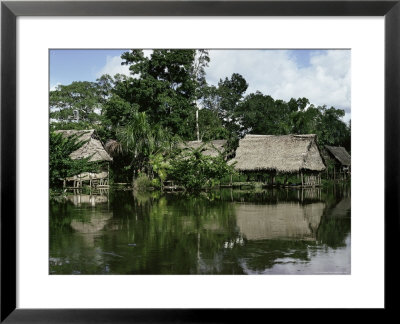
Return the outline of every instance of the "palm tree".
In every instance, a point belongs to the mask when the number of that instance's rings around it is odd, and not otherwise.
[[[134,111],[131,115],[129,120],[125,126],[121,127],[117,130],[117,137],[118,141],[110,142],[110,149],[117,153],[128,154],[132,156],[131,167],[133,166],[133,182],[137,175],[141,170],[145,169],[149,172],[151,168],[149,161],[151,156],[161,152],[170,152],[178,141],[175,137],[172,137],[168,131],[158,125],[153,126],[149,123],[145,112]]]

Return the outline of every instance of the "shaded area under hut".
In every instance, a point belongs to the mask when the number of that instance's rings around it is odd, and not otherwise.
[[[93,128],[88,130],[58,130],[54,132],[60,134],[65,138],[70,138],[74,137],[76,142],[82,142],[81,146],[70,154],[71,160],[88,159],[88,163],[96,163],[99,167],[99,172],[85,172],[63,179],[63,185],[64,189],[68,186],[68,182],[73,182],[72,188],[81,188],[85,181],[87,182],[91,188],[105,188],[109,186],[109,164],[113,159],[106,151],[102,143]]]
[[[327,177],[336,180],[345,180],[350,178],[351,172],[351,157],[344,147],[336,146],[331,146],[326,145],[324,154],[323,152],[323,157],[327,166],[326,173],[327,171]]]
[[[275,185],[275,177],[281,174],[284,178],[284,185],[288,184],[287,180],[289,176],[296,175],[296,181],[294,185],[305,187],[311,187],[321,185],[321,172],[325,170],[325,165],[321,156],[316,140],[316,135],[311,134],[305,135],[283,135],[279,136],[271,135],[247,135],[239,141],[239,146],[236,151],[236,156],[229,163],[235,163],[235,169],[247,175],[255,174],[259,181],[265,182],[266,179],[268,185]]]

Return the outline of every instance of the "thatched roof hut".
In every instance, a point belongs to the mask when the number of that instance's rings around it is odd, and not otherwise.
[[[226,140],[214,140],[209,142],[195,141],[188,141],[181,144],[180,147],[182,149],[194,149],[192,150],[198,149],[202,147],[202,154],[207,156],[216,157],[221,154],[225,154],[225,146],[227,142]]]
[[[325,147],[330,156],[343,166],[351,166],[351,157],[344,147],[334,146],[330,146],[326,145]]]
[[[58,130],[54,133],[62,134],[64,138],[73,136],[77,136],[76,141],[82,141],[84,144],[78,149],[70,154],[71,159],[76,160],[90,157],[89,162],[113,161],[109,154],[105,150],[103,145],[97,135],[94,129],[89,130]]]
[[[235,169],[242,171],[271,171],[285,173],[296,173],[303,170],[305,171],[318,172],[325,170],[325,166],[316,142],[316,135],[310,134],[308,135],[283,135],[279,136],[271,135],[247,135],[239,141],[239,146],[236,151],[236,156],[230,163],[236,162]]]

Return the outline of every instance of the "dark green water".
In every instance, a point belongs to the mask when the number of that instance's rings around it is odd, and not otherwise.
[[[350,274],[350,223],[350,188],[342,185],[318,190],[282,190],[244,191],[226,189],[196,196],[187,196],[179,194],[135,193],[128,191],[111,191],[99,196],[69,194],[50,201],[50,245],[49,274]]]

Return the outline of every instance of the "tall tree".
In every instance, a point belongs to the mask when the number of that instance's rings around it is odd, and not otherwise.
[[[205,77],[206,73],[205,72],[205,68],[208,67],[208,63],[210,62],[209,51],[204,49],[196,50],[195,60],[192,67],[191,72],[193,82],[194,80],[195,86],[194,103],[196,110],[196,130],[197,140],[200,141],[199,118],[199,107],[197,101],[201,98],[203,94],[203,90],[207,85],[206,79]]]
[[[237,73],[233,73],[230,79],[220,80],[218,84],[218,94],[219,98],[218,109],[218,113],[222,122],[228,133],[228,150],[233,151],[238,146],[239,138],[241,137],[240,128],[240,122],[236,115],[236,110],[242,99],[244,94],[248,87],[247,83],[243,76]]]
[[[75,81],[68,85],[60,85],[54,90],[50,92],[50,118],[65,122],[74,119],[79,115],[79,120],[91,122],[98,120],[99,116],[95,109],[100,107],[101,103],[98,94],[98,88],[96,83],[85,81]]]
[[[177,134],[186,139],[194,138],[195,110],[194,103],[196,83],[192,76],[193,69],[193,65],[195,58],[195,50],[181,50],[154,50],[150,58],[145,57],[142,50],[133,50],[122,54],[123,64],[129,65],[132,77],[123,79],[116,82],[115,92],[122,98],[132,104],[136,104],[140,112],[146,112],[150,123],[154,125],[159,124],[163,127],[168,128],[172,133]],[[122,86],[118,83],[123,82]]]
[[[97,91],[99,99],[100,104],[103,106],[111,96],[114,86],[115,80],[109,75],[107,73],[96,79],[97,87]]]
[[[249,94],[237,108],[235,114],[240,123],[242,133],[280,135],[289,133],[291,129],[290,120],[290,109],[288,104],[281,100],[275,100],[270,96],[264,95],[260,92]]]

